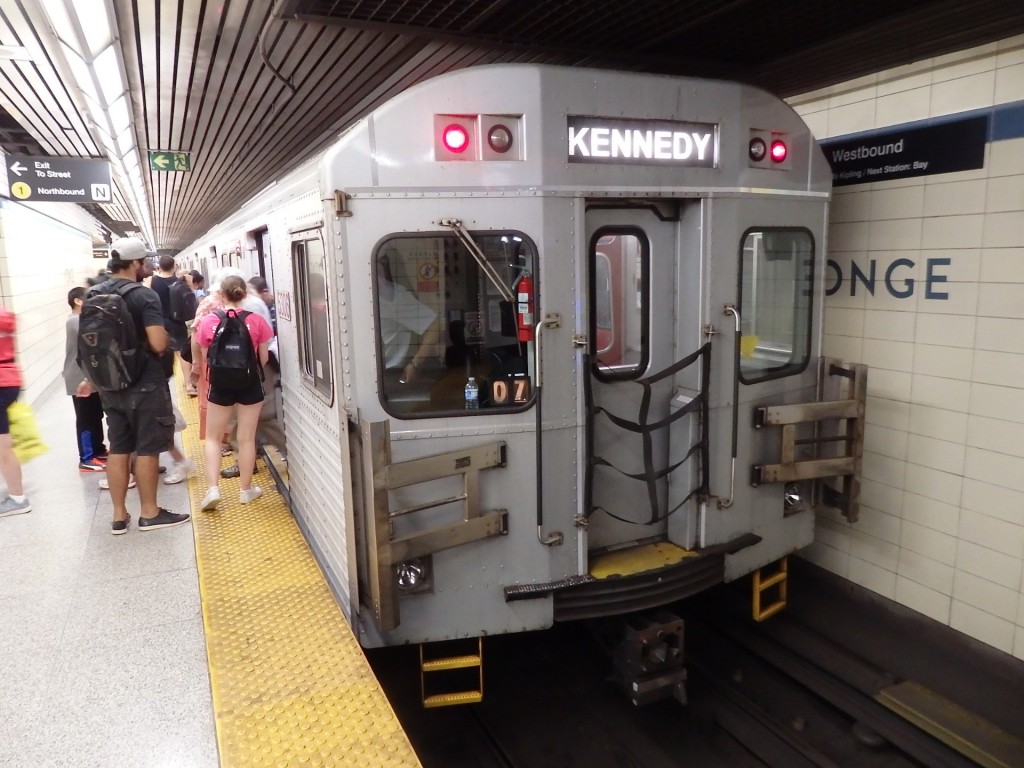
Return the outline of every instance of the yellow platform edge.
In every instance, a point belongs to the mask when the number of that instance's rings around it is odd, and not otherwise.
[[[204,456],[198,428],[198,399],[187,397],[178,374],[177,401],[188,425],[182,436],[184,451],[197,467],[188,484],[220,762],[225,768],[256,768],[260,766],[422,766],[338,605],[299,528],[264,467],[253,479],[263,490],[263,496],[251,505],[240,504],[238,479],[219,480],[222,500],[215,512],[198,511],[206,489]],[[226,467],[235,460],[229,457],[220,463]]]

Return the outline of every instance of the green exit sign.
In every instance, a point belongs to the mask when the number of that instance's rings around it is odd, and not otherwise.
[[[149,150],[148,153],[150,169],[154,171],[191,171],[191,152],[186,152],[153,150]]]

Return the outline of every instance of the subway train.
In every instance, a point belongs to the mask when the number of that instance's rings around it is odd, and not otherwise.
[[[815,506],[829,504],[856,520],[866,378],[864,366],[822,357],[822,305],[831,171],[808,128],[786,104],[764,91],[738,83],[542,65],[494,65],[448,73],[408,88],[344,132],[331,147],[267,189],[178,255],[181,262],[209,273],[229,263],[266,277],[276,297],[289,503],[363,647],[411,644],[538,630],[569,620],[626,616],[620,671],[625,686],[651,696],[680,692],[681,625],[664,606],[723,582],[771,568],[813,540]]]

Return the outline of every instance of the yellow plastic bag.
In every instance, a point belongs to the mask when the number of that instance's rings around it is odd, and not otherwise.
[[[8,407],[8,416],[10,423],[10,432],[13,444],[13,450],[20,463],[24,464],[48,451],[48,447],[41,438],[32,408],[27,404],[17,400]]]

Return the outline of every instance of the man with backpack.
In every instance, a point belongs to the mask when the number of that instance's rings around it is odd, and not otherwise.
[[[187,514],[177,514],[157,506],[157,484],[159,472],[159,455],[172,443],[175,423],[170,395],[158,355],[170,351],[161,306],[157,293],[137,282],[148,254],[144,244],[136,238],[120,238],[111,245],[110,278],[88,291],[79,322],[79,363],[87,378],[80,384],[76,394],[81,397],[98,390],[107,417],[109,445],[107,476],[113,504],[112,534],[126,534],[130,523],[126,502],[131,454],[136,453],[134,469],[141,505],[138,527],[142,532],[186,523],[191,517]]]

